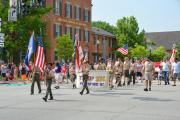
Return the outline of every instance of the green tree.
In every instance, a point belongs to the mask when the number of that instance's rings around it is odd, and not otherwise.
[[[177,55],[176,53],[178,59],[180,59],[180,44],[179,42],[176,46],[177,51]]]
[[[137,21],[135,17],[133,16],[129,16],[131,17],[123,17],[123,18],[118,20],[117,22],[117,26],[116,37],[118,41],[118,45],[121,46],[125,44],[126,43],[128,43],[129,47],[135,47],[135,45],[136,43],[140,45],[145,45],[145,32],[144,30],[140,31],[139,30],[138,22]]]
[[[65,35],[65,34],[57,38],[57,44],[56,49],[58,57],[62,58],[60,59],[66,59],[64,60],[71,59],[72,58],[73,50],[74,52],[73,44],[72,40],[71,40],[69,35]]]
[[[33,30],[35,33],[35,34],[36,39],[39,34],[40,28],[42,28],[42,31],[43,37],[46,37],[46,31],[45,33],[46,26],[46,22],[41,18],[51,10],[51,8],[49,7],[33,7],[28,9],[29,11],[27,15],[26,16],[22,15],[19,14],[16,22],[12,22],[8,21],[8,14],[9,4],[9,0],[5,1],[4,0],[0,0],[0,16],[2,19],[3,23],[2,28],[2,32],[5,33],[5,48],[8,52],[9,56],[11,56],[12,60],[14,58],[16,61],[18,53],[21,51],[22,53],[26,53],[27,48],[30,36]],[[26,4],[29,4],[30,0],[26,0]],[[44,42],[46,46],[47,46],[47,42]]]
[[[117,33],[116,32],[116,27],[114,26],[109,24],[109,23],[102,21],[93,21],[92,23],[92,27],[100,28],[104,30],[113,34]]]
[[[145,49],[145,47],[141,45],[135,44],[135,47],[134,48],[130,48],[129,51],[130,56],[133,57],[140,58],[147,57],[149,54],[149,49],[148,51],[146,47]]]
[[[166,55],[166,50],[164,46],[160,46],[156,48],[153,52],[151,58],[152,56],[153,61],[159,61],[163,59]]]

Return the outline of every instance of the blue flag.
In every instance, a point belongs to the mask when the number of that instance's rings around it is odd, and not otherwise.
[[[35,53],[35,43],[34,36],[34,32],[33,32],[29,41],[29,43],[26,55],[24,62],[26,66],[27,70],[29,70],[29,62],[32,54]]]

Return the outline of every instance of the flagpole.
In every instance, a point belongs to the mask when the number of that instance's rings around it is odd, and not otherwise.
[[[34,58],[33,56],[34,61],[33,59],[34,62],[33,62],[35,66],[36,53],[36,50],[34,53]],[[34,37],[35,38],[35,34]],[[34,32],[34,31],[33,30],[33,32]],[[35,40],[36,40],[37,39],[35,39]]]

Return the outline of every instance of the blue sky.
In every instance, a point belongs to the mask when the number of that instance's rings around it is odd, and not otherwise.
[[[115,25],[117,20],[118,19],[123,17],[124,16],[130,16],[132,15],[136,17],[138,21],[140,29],[145,29],[146,32],[153,32],[172,31],[180,31],[180,0],[92,0],[93,4],[92,13],[92,20],[95,21],[99,20],[108,22],[113,25]]]

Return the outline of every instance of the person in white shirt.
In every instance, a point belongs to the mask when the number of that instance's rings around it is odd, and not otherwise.
[[[174,81],[173,87],[174,86],[176,86],[176,78],[177,80],[179,73],[180,75],[180,63],[179,61],[178,63],[176,58],[175,61],[172,65],[173,81]]]
[[[170,84],[169,81],[169,75],[170,65],[168,61],[169,60],[163,60],[165,61],[161,63],[163,64],[161,64],[164,78],[165,85]]]

